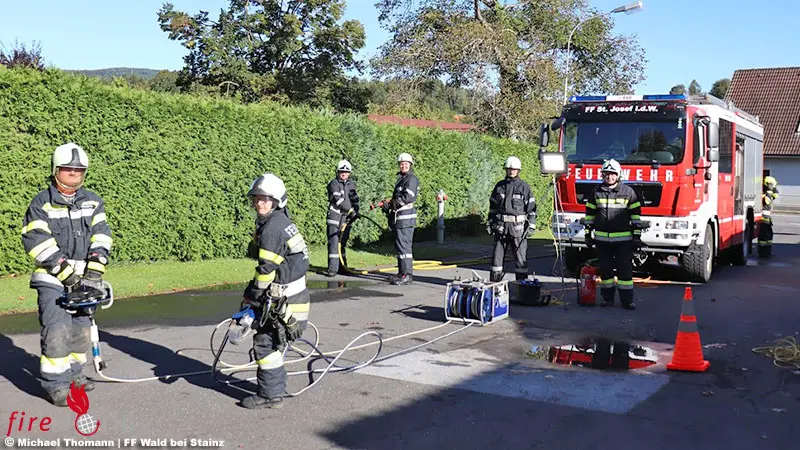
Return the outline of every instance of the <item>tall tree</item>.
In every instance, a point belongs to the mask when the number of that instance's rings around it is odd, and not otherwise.
[[[451,86],[468,88],[476,95],[473,115],[481,125],[499,135],[521,138],[533,137],[541,119],[557,114],[561,103],[564,78],[569,59],[569,78],[573,93],[630,93],[633,86],[643,79],[644,53],[633,37],[614,35],[612,21],[606,16],[587,21],[576,31],[571,42],[570,55],[565,55],[569,33],[576,24],[597,12],[589,8],[587,0],[539,0],[511,4],[498,0],[379,0],[380,21],[393,35],[381,48],[380,54],[373,61],[374,73],[380,77],[424,80],[441,79]]]
[[[365,45],[364,26],[357,20],[342,21],[345,5],[344,0],[230,0],[227,9],[221,10],[217,21],[212,20],[206,10],[192,16],[184,12],[175,10],[173,4],[165,3],[157,15],[162,30],[169,33],[169,38],[180,42],[190,51],[184,58],[185,66],[181,73],[179,83],[186,89],[197,83],[223,93],[235,94],[247,101],[256,101],[265,98],[318,105],[330,104],[330,93],[342,86],[346,70],[363,71],[362,63],[356,60],[356,52]]]
[[[685,85],[681,84],[679,84],[672,87],[669,92],[671,94],[686,94],[686,89]]]
[[[713,83],[709,94],[721,99],[724,99],[730,87],[731,81],[729,78],[725,78],[717,80]]]
[[[688,89],[688,91],[689,95],[699,95],[703,93],[700,85],[694,78],[690,83]]]
[[[24,43],[20,43],[15,41],[15,43],[11,48],[7,49],[0,42],[0,64],[9,68],[17,67],[34,68],[41,71],[45,69],[44,60],[41,54],[41,45],[37,42],[33,42],[29,48]]]

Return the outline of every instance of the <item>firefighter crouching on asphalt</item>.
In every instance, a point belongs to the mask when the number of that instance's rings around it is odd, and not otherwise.
[[[615,297],[615,269],[617,280],[616,286],[619,290],[620,302],[623,308],[631,310],[635,309],[634,301],[632,265],[633,252],[641,246],[641,205],[634,190],[620,181],[621,167],[617,161],[610,159],[603,163],[602,170],[603,182],[594,189],[588,198],[586,203],[585,224],[587,228],[586,243],[589,248],[596,247],[598,256],[601,276],[601,294],[606,306],[613,306]],[[590,234],[594,229],[594,239]]]
[[[413,268],[413,253],[412,249],[414,229],[417,222],[417,210],[414,203],[417,199],[419,188],[419,180],[412,171],[413,159],[410,154],[403,152],[397,158],[399,169],[397,179],[391,200],[383,201],[383,211],[387,214],[389,227],[394,231],[394,242],[397,255],[398,267],[398,275],[391,280],[392,285],[404,285],[412,282]]]
[[[242,306],[250,304],[255,312],[253,346],[257,366],[257,393],[242,400],[241,406],[250,409],[281,408],[287,379],[283,354],[288,342],[299,339],[306,327],[310,308],[310,296],[307,289],[305,276],[309,266],[308,248],[296,225],[291,221],[287,207],[287,192],[283,181],[272,173],[267,173],[254,180],[247,195],[257,214],[254,238],[258,264],[253,278],[245,291]],[[273,306],[265,311],[264,307],[270,298]]]
[[[762,217],[759,225],[758,246],[758,254],[762,257],[768,257],[772,255],[773,222],[771,214],[773,209],[775,200],[778,198],[777,180],[771,176],[764,177],[762,200]]]
[[[339,243],[341,242],[342,261],[347,267],[346,250],[346,245],[349,238],[352,223],[359,217],[359,198],[356,191],[356,184],[350,177],[352,170],[351,164],[346,160],[342,160],[336,165],[337,175],[328,185],[327,190],[329,204],[326,218],[328,242],[328,264],[326,276],[332,277],[339,273],[344,273],[345,267],[339,267]],[[342,226],[347,223],[347,228],[342,233]]]
[[[73,143],[67,143],[56,148],[52,156],[52,181],[49,187],[34,197],[27,210],[23,220],[22,241],[25,249],[36,263],[29,287],[36,289],[41,333],[41,348],[40,369],[42,385],[53,405],[66,406],[70,385],[73,381],[87,391],[94,389],[94,383],[83,374],[83,368],[87,361],[87,353],[90,347],[90,316],[81,310],[72,315],[56,303],[65,291],[94,289],[103,290],[102,278],[105,272],[112,244],[112,233],[106,218],[103,200],[96,194],[82,187],[89,164],[88,157],[83,148]]]
[[[518,176],[521,169],[521,161],[516,156],[509,156],[504,165],[506,177],[495,185],[491,195],[487,229],[489,233],[494,235],[494,250],[490,270],[490,281],[494,282],[501,281],[504,276],[504,267],[505,248],[510,247],[515,256],[515,267],[516,280],[526,279],[528,275],[527,258],[527,235],[535,229],[536,217],[536,203],[529,185]]]

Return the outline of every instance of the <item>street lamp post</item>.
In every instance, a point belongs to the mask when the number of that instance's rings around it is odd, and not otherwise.
[[[643,6],[642,0],[636,2],[627,4],[616,8],[605,13],[597,14],[581,21],[574,27],[569,35],[566,57],[566,69],[564,87],[564,93],[563,104],[566,105],[567,101],[567,95],[569,75],[571,55],[570,52],[572,38],[577,29],[584,23],[593,19],[607,16],[612,14],[621,13],[632,14],[641,10]]]

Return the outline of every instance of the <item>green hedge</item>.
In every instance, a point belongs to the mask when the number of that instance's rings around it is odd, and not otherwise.
[[[4,191],[0,203],[0,274],[25,272],[32,267],[20,241],[21,220],[32,197],[48,184],[51,153],[57,145],[73,140],[87,149],[91,161],[85,186],[104,197],[109,219],[115,235],[113,261],[193,260],[244,255],[254,220],[244,195],[252,179],[269,170],[286,180],[291,214],[310,244],[325,243],[326,183],[334,176],[335,164],[342,156],[350,159],[366,209],[369,201],[389,196],[395,180],[397,154],[406,151],[415,156],[415,171],[421,180],[419,236],[430,235],[437,218],[436,192],[443,188],[450,198],[445,212],[449,223],[471,223],[471,233],[487,213],[490,188],[503,176],[502,162],[511,153],[523,160],[523,177],[533,184],[538,199],[544,200],[548,180],[537,173],[536,146],[478,135],[375,124],[360,116],[342,115],[274,104],[244,105],[232,101],[177,94],[165,94],[105,85],[94,79],[53,70],[43,72],[0,68],[0,172]],[[380,229],[362,220],[354,227],[355,242],[368,243],[380,239]],[[547,200],[540,204],[540,225],[546,220],[551,206]],[[376,210],[371,216],[385,225],[385,217]]]

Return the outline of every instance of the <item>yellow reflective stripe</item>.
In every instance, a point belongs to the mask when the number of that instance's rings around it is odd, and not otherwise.
[[[35,220],[31,222],[24,228],[23,227],[22,234],[25,234],[35,229],[41,230],[49,234],[52,234],[51,230],[50,230],[47,222],[42,220]]]
[[[637,215],[633,214],[635,215],[630,215],[630,219],[633,220],[641,220],[641,219],[640,215]]]
[[[89,261],[87,265],[87,269],[92,270],[103,273],[106,271],[106,266],[98,262],[93,261]]]
[[[55,374],[61,374],[67,372],[71,370],[70,359],[69,357],[50,358],[42,355],[40,359],[40,370],[42,373]]]
[[[611,279],[601,279],[600,285],[605,285],[614,284],[615,280],[613,278]]]
[[[50,211],[58,211],[65,210],[69,209],[65,206],[64,207],[58,206],[54,206],[50,203],[48,202],[43,205],[42,209],[47,212]]]
[[[105,243],[112,244],[113,240],[110,236],[102,234],[93,234],[90,240],[92,242],[100,242]]]
[[[257,282],[269,283],[273,281],[274,280],[276,275],[276,270],[275,272],[274,270],[267,274],[262,274],[257,271],[256,272],[255,278]]]
[[[277,264],[281,264],[286,259],[280,255],[274,252],[267,250],[259,249],[259,258],[264,260],[271,261]]]
[[[618,280],[617,283],[618,285],[627,286],[633,286],[634,283],[633,280]]]
[[[87,357],[85,353],[71,353],[68,357],[71,361],[75,361],[81,364],[85,364],[87,361]]]
[[[291,248],[298,244],[302,242],[303,238],[301,234],[299,233],[288,239],[287,244],[288,247]]]
[[[41,253],[49,248],[57,246],[57,242],[56,242],[55,238],[50,238],[41,243],[35,247],[30,251],[28,253],[31,257],[35,258]]]
[[[642,233],[642,231],[637,229],[638,230],[634,230],[633,233],[635,235],[641,235]]]
[[[69,264],[55,277],[59,279],[57,280],[63,281],[67,278],[74,273],[74,269],[71,264],[70,266]]]
[[[632,209],[636,208],[641,207],[641,206],[640,202],[637,201],[632,204],[628,205],[628,209]]]
[[[296,313],[309,312],[310,310],[310,302],[305,302],[307,303],[288,304],[288,307],[291,312]]]
[[[586,205],[587,208],[595,209],[597,208],[596,205],[590,202],[587,202]]]
[[[261,369],[271,369],[280,368],[283,364],[283,356],[282,352],[278,351],[274,351],[269,354],[263,358],[257,360],[256,362]]]
[[[91,223],[92,228],[93,227],[97,224],[106,221],[106,214],[104,213],[100,213],[95,215]]]
[[[621,237],[630,236],[632,235],[631,231],[615,232],[609,232],[595,231],[596,236],[613,237]]]

